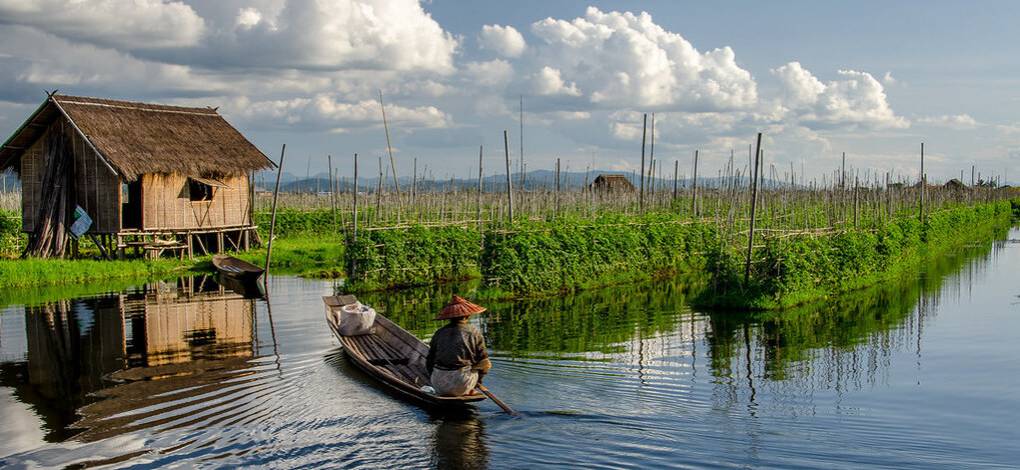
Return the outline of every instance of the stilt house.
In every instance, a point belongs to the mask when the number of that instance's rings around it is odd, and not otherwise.
[[[85,215],[88,228],[82,236],[89,236],[109,256],[114,250],[122,256],[127,247],[153,256],[168,250],[180,255],[247,248],[257,235],[252,217],[253,196],[251,178],[255,171],[274,166],[271,161],[212,108],[193,108],[51,94],[0,148],[0,170],[12,168],[21,176],[23,229],[29,236],[28,254],[36,256],[64,256],[76,247],[69,236],[73,223]]]
[[[628,180],[626,176],[618,174],[599,174],[590,185],[590,189],[595,192],[614,193],[623,193],[636,191],[634,185]]]

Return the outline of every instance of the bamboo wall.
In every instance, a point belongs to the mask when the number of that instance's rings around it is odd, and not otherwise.
[[[212,199],[208,201],[189,201],[188,177],[178,174],[146,174],[142,176],[143,222],[143,230],[166,230],[201,229],[250,225],[248,178],[243,175],[220,180],[229,188],[215,188]]]
[[[120,178],[112,172],[88,144],[62,119],[58,119],[37,141],[26,150],[21,159],[23,231],[32,233],[36,226],[42,192],[47,188],[41,188],[45,165],[44,158],[46,151],[47,136],[52,132],[61,132],[70,136],[74,162],[71,166],[75,180],[74,199],[94,221],[89,231],[93,233],[115,233],[119,231],[121,223],[120,198]]]

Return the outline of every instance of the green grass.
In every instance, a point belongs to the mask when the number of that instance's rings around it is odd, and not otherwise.
[[[344,259],[345,245],[341,239],[326,236],[320,237],[309,235],[295,235],[288,238],[277,237],[274,243],[270,271],[275,274],[289,274],[323,278],[338,278],[344,275]],[[241,253],[233,253],[234,256],[260,266],[265,264],[266,248],[260,248]]]
[[[191,268],[191,263],[168,259],[154,260],[127,260],[123,261],[44,259],[23,259],[13,260],[5,259],[0,261],[0,288],[8,289],[48,285],[70,285],[109,280],[143,280],[160,279],[187,271]]]

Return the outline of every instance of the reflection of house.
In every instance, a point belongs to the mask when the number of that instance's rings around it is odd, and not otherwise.
[[[633,184],[628,180],[626,176],[618,174],[599,174],[590,185],[590,190],[597,192],[632,192],[636,190]]]
[[[127,320],[133,332],[144,331],[144,337],[133,336],[133,355],[140,354],[147,366],[181,362],[208,357],[250,356],[252,351],[253,325],[253,302],[237,294],[222,290],[215,283],[209,282],[216,290],[203,292],[204,286],[198,286],[199,292],[192,291],[193,286],[182,286],[168,292],[160,290],[161,285],[150,286],[150,292],[143,298],[125,300],[125,307],[129,314]],[[135,322],[142,322],[143,326],[135,326]],[[144,351],[138,348],[144,343]]]
[[[21,400],[32,405],[46,421],[54,441],[70,436],[67,429],[74,425],[88,430],[78,438],[86,440],[121,433],[137,418],[132,411],[180,398],[179,393],[198,395],[208,387],[218,387],[225,376],[242,372],[255,352],[256,338],[254,301],[233,293],[203,278],[183,278],[176,284],[160,283],[149,285],[137,291],[52,303],[37,307],[26,307],[27,363],[23,372],[2,370],[4,384],[15,387]]]

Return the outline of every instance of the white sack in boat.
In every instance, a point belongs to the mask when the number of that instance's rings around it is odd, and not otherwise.
[[[358,303],[346,305],[341,308],[339,327],[341,335],[346,336],[354,336],[370,334],[375,321],[376,311],[370,307],[365,305]]]

